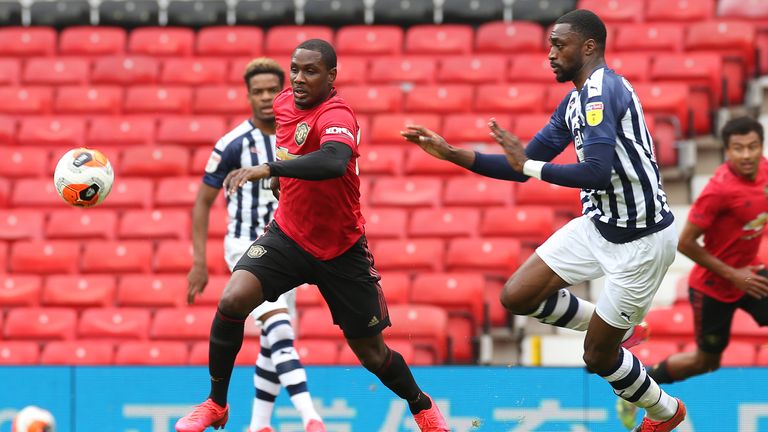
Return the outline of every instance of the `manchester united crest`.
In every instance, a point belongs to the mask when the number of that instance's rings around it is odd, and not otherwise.
[[[303,145],[308,135],[309,129],[309,125],[305,122],[301,122],[296,128],[294,137],[295,143],[299,146]]]
[[[263,246],[259,245],[253,245],[248,249],[247,254],[247,256],[254,259],[259,258],[268,252],[266,250]]]

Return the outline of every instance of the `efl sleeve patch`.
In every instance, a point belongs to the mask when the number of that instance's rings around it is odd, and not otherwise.
[[[210,157],[209,158],[205,167],[205,171],[209,173],[214,173],[217,169],[221,160],[221,156],[215,152],[212,152]]]
[[[585,113],[586,121],[589,126],[597,126],[602,122],[603,118],[603,102],[591,102],[586,104]]]

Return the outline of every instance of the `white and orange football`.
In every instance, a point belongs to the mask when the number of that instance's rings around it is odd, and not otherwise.
[[[111,191],[114,180],[114,172],[108,159],[104,154],[97,150],[85,148],[77,148],[69,151],[62,156],[55,167],[54,182],[57,192],[67,204],[79,207],[92,207],[101,203]]]

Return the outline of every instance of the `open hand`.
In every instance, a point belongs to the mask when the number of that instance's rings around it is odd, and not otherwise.
[[[528,160],[522,144],[518,138],[499,126],[493,117],[488,124],[490,131],[490,135],[502,148],[511,167],[517,171],[522,173],[524,163]]]
[[[223,187],[227,195],[233,194],[248,181],[253,181],[262,179],[270,176],[270,171],[268,166],[264,164],[257,166],[237,169],[229,172],[223,183]]]
[[[427,128],[417,125],[407,125],[405,131],[400,131],[400,133],[406,140],[417,144],[425,151],[429,154],[439,159],[444,160],[448,158],[451,148],[445,140],[444,138]]]
[[[768,278],[754,272],[764,269],[762,266],[749,266],[742,268],[736,269],[733,275],[730,279],[735,286],[749,295],[758,299],[761,299],[768,296]]]

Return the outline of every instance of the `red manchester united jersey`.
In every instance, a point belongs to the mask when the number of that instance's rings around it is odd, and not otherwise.
[[[280,179],[281,190],[279,203],[275,219],[282,230],[309,253],[321,260],[327,260],[339,256],[353,245],[363,233],[364,220],[360,208],[360,183],[357,170],[359,127],[354,113],[344,100],[337,95],[335,89],[327,99],[316,107],[306,110],[296,109],[291,88],[281,92],[274,100],[274,109],[277,126],[276,136],[277,160],[287,160],[319,150],[323,143],[333,141],[348,145],[354,153],[342,177],[318,181],[303,180],[285,177]]]
[[[704,248],[711,254],[732,267],[741,268],[755,263],[765,224],[768,219],[768,161],[761,159],[755,182],[733,174],[727,163],[719,167],[691,208],[688,219],[692,223],[704,230]],[[689,277],[690,286],[718,300],[725,302],[734,302],[746,294],[735,287],[728,281],[699,265],[695,265]]]

